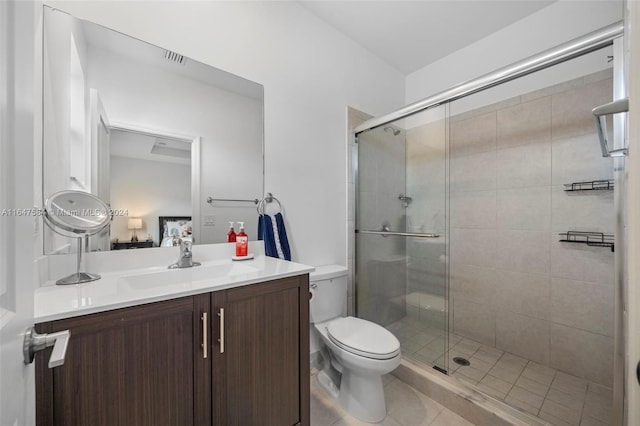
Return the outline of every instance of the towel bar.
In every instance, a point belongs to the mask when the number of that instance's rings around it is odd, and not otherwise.
[[[215,201],[237,202],[251,202],[255,204],[259,204],[259,200],[257,198],[255,199],[228,199],[216,198],[208,197],[206,201],[207,201],[207,203],[211,204]]]

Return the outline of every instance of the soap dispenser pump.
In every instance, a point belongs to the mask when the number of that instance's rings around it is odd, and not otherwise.
[[[244,226],[244,222],[239,222],[240,226],[239,231],[236,236],[236,257],[243,257],[248,255],[248,236],[245,232]]]
[[[229,223],[230,227],[229,231],[227,235],[227,242],[236,242],[236,234],[234,230],[234,222],[230,221]]]

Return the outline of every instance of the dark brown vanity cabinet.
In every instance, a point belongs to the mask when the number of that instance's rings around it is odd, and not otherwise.
[[[213,377],[213,407],[214,424],[227,426],[266,425],[276,426],[309,425],[309,376],[308,275],[274,281],[212,293],[212,311],[217,324],[214,328]]]
[[[143,425],[155,426],[170,425],[270,426],[309,425],[308,274],[236,288],[39,324],[38,332],[52,332],[69,329],[71,333],[64,366],[47,369],[50,349],[36,355],[36,413],[38,425],[132,426]]]
[[[40,324],[36,328],[41,332],[52,332],[69,329],[71,333],[64,365],[53,369],[47,369],[49,351],[36,355],[36,413],[38,425],[83,425],[87,426],[148,425],[191,425],[202,424],[198,419],[207,409],[199,405],[193,390],[208,385],[199,383],[210,379],[210,363],[201,357],[201,315],[209,309],[209,295],[198,295]]]

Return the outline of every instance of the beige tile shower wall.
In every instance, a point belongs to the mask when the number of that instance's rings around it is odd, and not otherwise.
[[[604,71],[453,117],[450,123],[451,157],[451,284],[452,330],[456,333],[512,353],[607,386],[611,386],[613,344],[613,254],[609,249],[559,242],[558,233],[571,230],[614,233],[613,193],[609,191],[565,192],[564,183],[613,178],[611,159],[602,159],[591,113],[593,107],[610,101],[612,97],[612,73]]]

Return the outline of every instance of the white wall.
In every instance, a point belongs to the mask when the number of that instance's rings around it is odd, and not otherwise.
[[[311,264],[346,263],[347,109],[349,105],[376,115],[398,108],[404,103],[404,77],[397,71],[312,15],[294,2],[113,2],[52,2],[47,3],[80,17],[117,30],[263,84],[265,89],[265,188],[279,199],[285,208],[287,228],[294,260]]]
[[[516,62],[623,19],[623,6],[620,0],[590,1],[561,0],[499,31],[445,57],[438,61],[407,76],[406,81],[406,103],[412,103],[462,83]],[[540,72],[524,80],[517,80],[494,89],[491,94],[491,98],[478,94],[472,99],[460,101],[455,114],[489,103],[495,102],[574,78],[578,74],[582,75],[598,71],[608,67],[606,55],[611,54],[609,50],[596,52],[567,64]],[[465,102],[475,102],[468,105]]]

